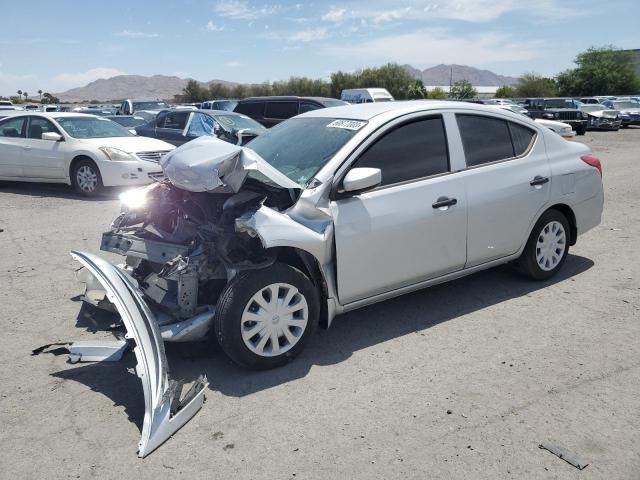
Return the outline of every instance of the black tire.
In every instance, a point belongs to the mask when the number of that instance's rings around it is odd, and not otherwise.
[[[579,126],[576,131],[576,134],[580,136],[586,135],[585,134],[587,130],[587,127],[585,126]]]
[[[226,285],[218,300],[213,325],[215,336],[221,348],[234,362],[243,367],[255,370],[263,370],[279,367],[289,362],[303,350],[316,328],[318,323],[320,306],[320,300],[318,291],[308,277],[294,267],[281,263],[277,263],[265,269],[245,271],[238,274]],[[264,356],[254,352],[246,344],[242,337],[242,318],[245,308],[250,308],[250,304],[257,305],[250,300],[262,290],[274,283],[283,283],[288,284],[296,288],[306,301],[308,316],[306,327],[297,340],[285,353],[271,356]],[[258,332],[252,338],[262,338]],[[270,339],[263,348],[270,344]],[[283,336],[278,343],[282,340],[286,341]]]
[[[81,194],[87,196],[93,196],[101,194],[104,189],[104,187],[99,169],[93,161],[87,158],[83,158],[73,163],[70,174],[72,184],[76,191]],[[92,172],[96,179],[95,186],[91,188],[79,178],[79,175],[86,172]]]
[[[516,264],[519,270],[524,274],[535,280],[547,280],[556,274],[562,267],[569,251],[570,239],[570,232],[569,223],[564,214],[557,210],[551,209],[544,213],[536,223],[531,233],[521,257],[517,260]],[[538,241],[541,237],[545,228],[553,222],[557,222],[561,224],[564,231],[564,243],[565,247],[561,257],[555,267],[547,270],[542,268],[537,259],[538,247]]]
[[[628,128],[629,126],[629,124],[622,124],[621,127],[624,128]]]

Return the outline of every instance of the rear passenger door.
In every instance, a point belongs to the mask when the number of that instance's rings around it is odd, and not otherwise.
[[[179,146],[183,144],[187,141],[186,132],[187,125],[191,112],[187,111],[169,111],[163,118],[159,118],[156,127],[156,137],[174,145]]]
[[[516,253],[528,238],[530,226],[533,220],[549,201],[551,172],[544,144],[534,128],[498,117],[475,114],[455,114],[466,161],[466,170],[460,173],[465,185],[468,207],[467,248],[467,268]]]
[[[21,177],[23,172],[22,163],[22,158],[26,132],[27,116],[21,116],[14,118],[5,118],[0,123],[0,177]]]

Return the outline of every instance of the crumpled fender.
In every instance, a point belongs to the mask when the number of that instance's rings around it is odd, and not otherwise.
[[[193,192],[238,192],[250,171],[257,171],[282,188],[297,189],[303,188],[267,162],[251,149],[226,142],[210,136],[202,136],[185,144],[163,156],[159,162],[165,175],[176,187]]]
[[[71,256],[81,263],[104,287],[108,300],[113,303],[121,316],[127,332],[125,338],[135,341],[133,350],[137,359],[136,372],[142,383],[145,403],[145,412],[138,454],[142,458],[157,448],[195,415],[204,403],[204,391],[208,384],[205,376],[201,376],[182,399],[178,399],[180,392],[180,384],[170,379],[163,343],[160,331],[153,314],[142,298],[132,278],[117,267],[95,255],[84,252],[72,251]]]

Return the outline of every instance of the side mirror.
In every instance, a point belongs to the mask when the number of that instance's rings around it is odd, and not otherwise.
[[[382,179],[381,170],[376,168],[352,168],[345,176],[342,182],[344,192],[362,192],[373,188],[381,184]]]
[[[42,133],[41,139],[44,140],[57,142],[62,141],[63,137],[59,134],[54,132],[44,132],[46,133]]]
[[[223,134],[223,131],[220,125],[216,122],[215,124],[214,122],[212,133],[214,136],[219,137]]]

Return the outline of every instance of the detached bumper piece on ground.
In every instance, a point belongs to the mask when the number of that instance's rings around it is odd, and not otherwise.
[[[184,396],[180,398],[182,384],[170,378],[161,334],[153,315],[143,300],[133,280],[124,272],[102,259],[89,253],[75,251],[70,254],[77,260],[100,282],[107,294],[107,298],[116,308],[121,317],[127,332],[125,338],[133,347],[137,363],[136,372],[142,383],[145,403],[145,412],[138,454],[142,458],[157,448],[193,417],[200,409],[204,401],[204,392],[208,384],[205,375],[199,378]]]

